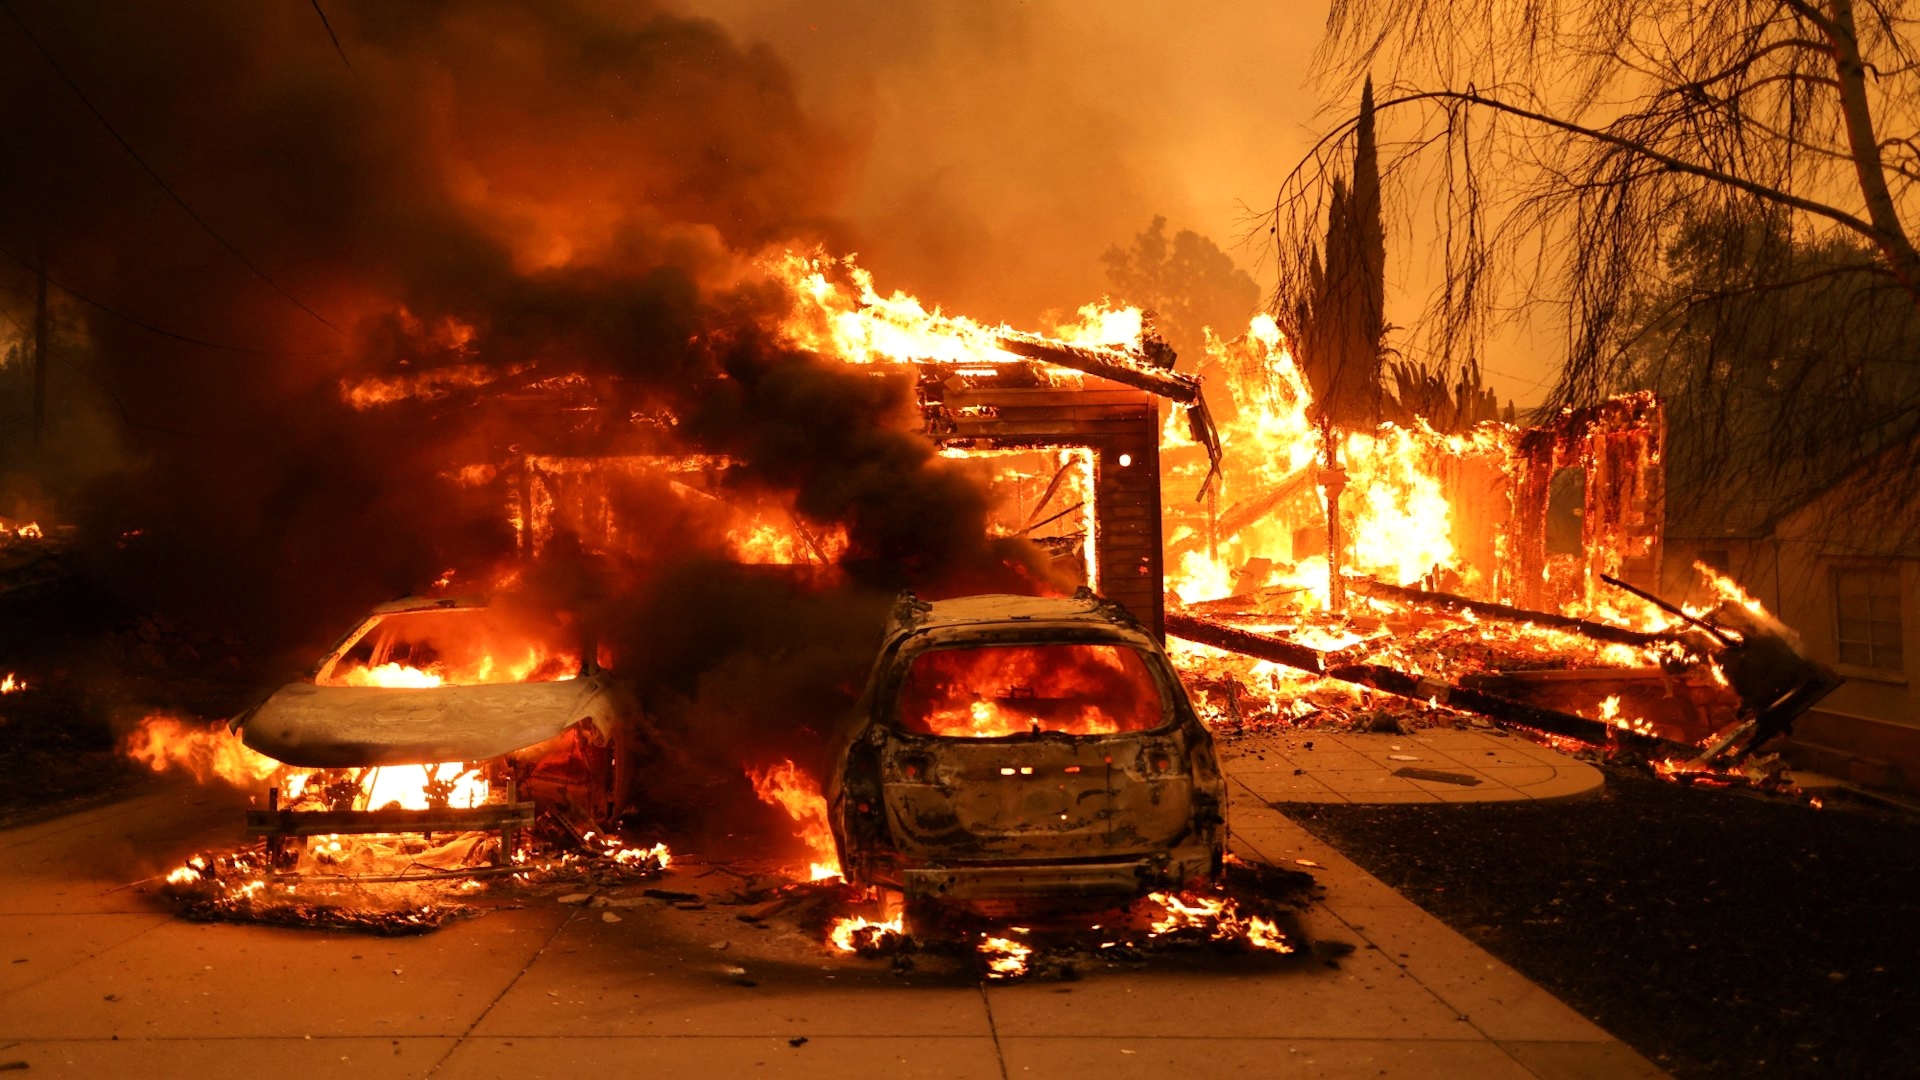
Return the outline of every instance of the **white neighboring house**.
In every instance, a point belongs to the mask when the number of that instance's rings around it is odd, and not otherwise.
[[[1873,787],[1920,791],[1920,541],[1920,507],[1903,514],[1852,512],[1867,502],[1858,471],[1804,498],[1770,507],[1764,500],[1687,499],[1670,490],[1661,583],[1664,596],[1699,603],[1708,599],[1692,564],[1698,561],[1729,575],[1802,636],[1807,652],[1847,678],[1844,684],[1794,724],[1793,735],[1779,747],[1792,764]]]

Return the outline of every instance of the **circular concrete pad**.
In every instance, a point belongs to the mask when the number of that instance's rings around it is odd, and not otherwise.
[[[1436,728],[1410,735],[1356,734],[1303,730],[1253,736],[1220,745],[1227,774],[1254,796],[1269,803],[1406,803],[1548,801],[1592,796],[1603,787],[1603,773],[1585,762],[1501,730]]]

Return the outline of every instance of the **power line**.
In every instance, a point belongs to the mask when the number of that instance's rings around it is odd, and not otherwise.
[[[294,351],[229,345],[211,341],[174,331],[158,326],[110,306],[83,293],[49,274],[47,278],[48,283],[85,304],[124,322],[154,334],[187,344],[212,350],[257,355],[302,356],[337,355],[339,350]],[[0,255],[37,275],[41,272],[38,267],[1,246]]]
[[[336,333],[343,333],[340,328],[295,296],[220,234],[160,176],[108,120],[40,42],[6,0],[0,0],[0,7],[19,28],[34,48],[122,148],[171,199],[204,231],[258,277],[294,305]]]
[[[322,8],[319,0],[311,0],[312,7],[318,16],[330,39],[336,51],[350,72],[354,70],[327,16]]]

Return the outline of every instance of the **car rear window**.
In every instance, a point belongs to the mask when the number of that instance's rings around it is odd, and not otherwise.
[[[967,738],[990,738],[1037,732],[1095,735],[1143,731],[1159,727],[1167,720],[1169,705],[1140,652],[1123,645],[1065,643],[1001,645],[928,650],[912,660],[899,697],[898,721],[903,730],[923,734]]]

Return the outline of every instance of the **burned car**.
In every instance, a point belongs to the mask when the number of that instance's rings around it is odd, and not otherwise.
[[[1082,589],[1069,599],[994,594],[924,603],[907,593],[897,605],[861,703],[837,734],[828,792],[829,816],[844,873],[851,882],[903,892],[911,911],[951,909],[986,915],[1010,913],[1044,900],[1051,908],[1119,906],[1150,890],[1181,888],[1215,879],[1223,860],[1225,789],[1213,746],[1161,646],[1125,610]]]
[[[269,809],[249,813],[249,833],[271,838],[342,833],[489,830],[502,833],[502,852],[511,852],[514,831],[533,826],[536,809],[558,815],[578,832],[611,825],[632,802],[639,710],[634,697],[600,666],[596,650],[569,617],[508,602],[437,598],[409,598],[378,606],[332,648],[305,679],[286,685],[232,722],[247,747],[302,772],[287,789],[272,788]]]

